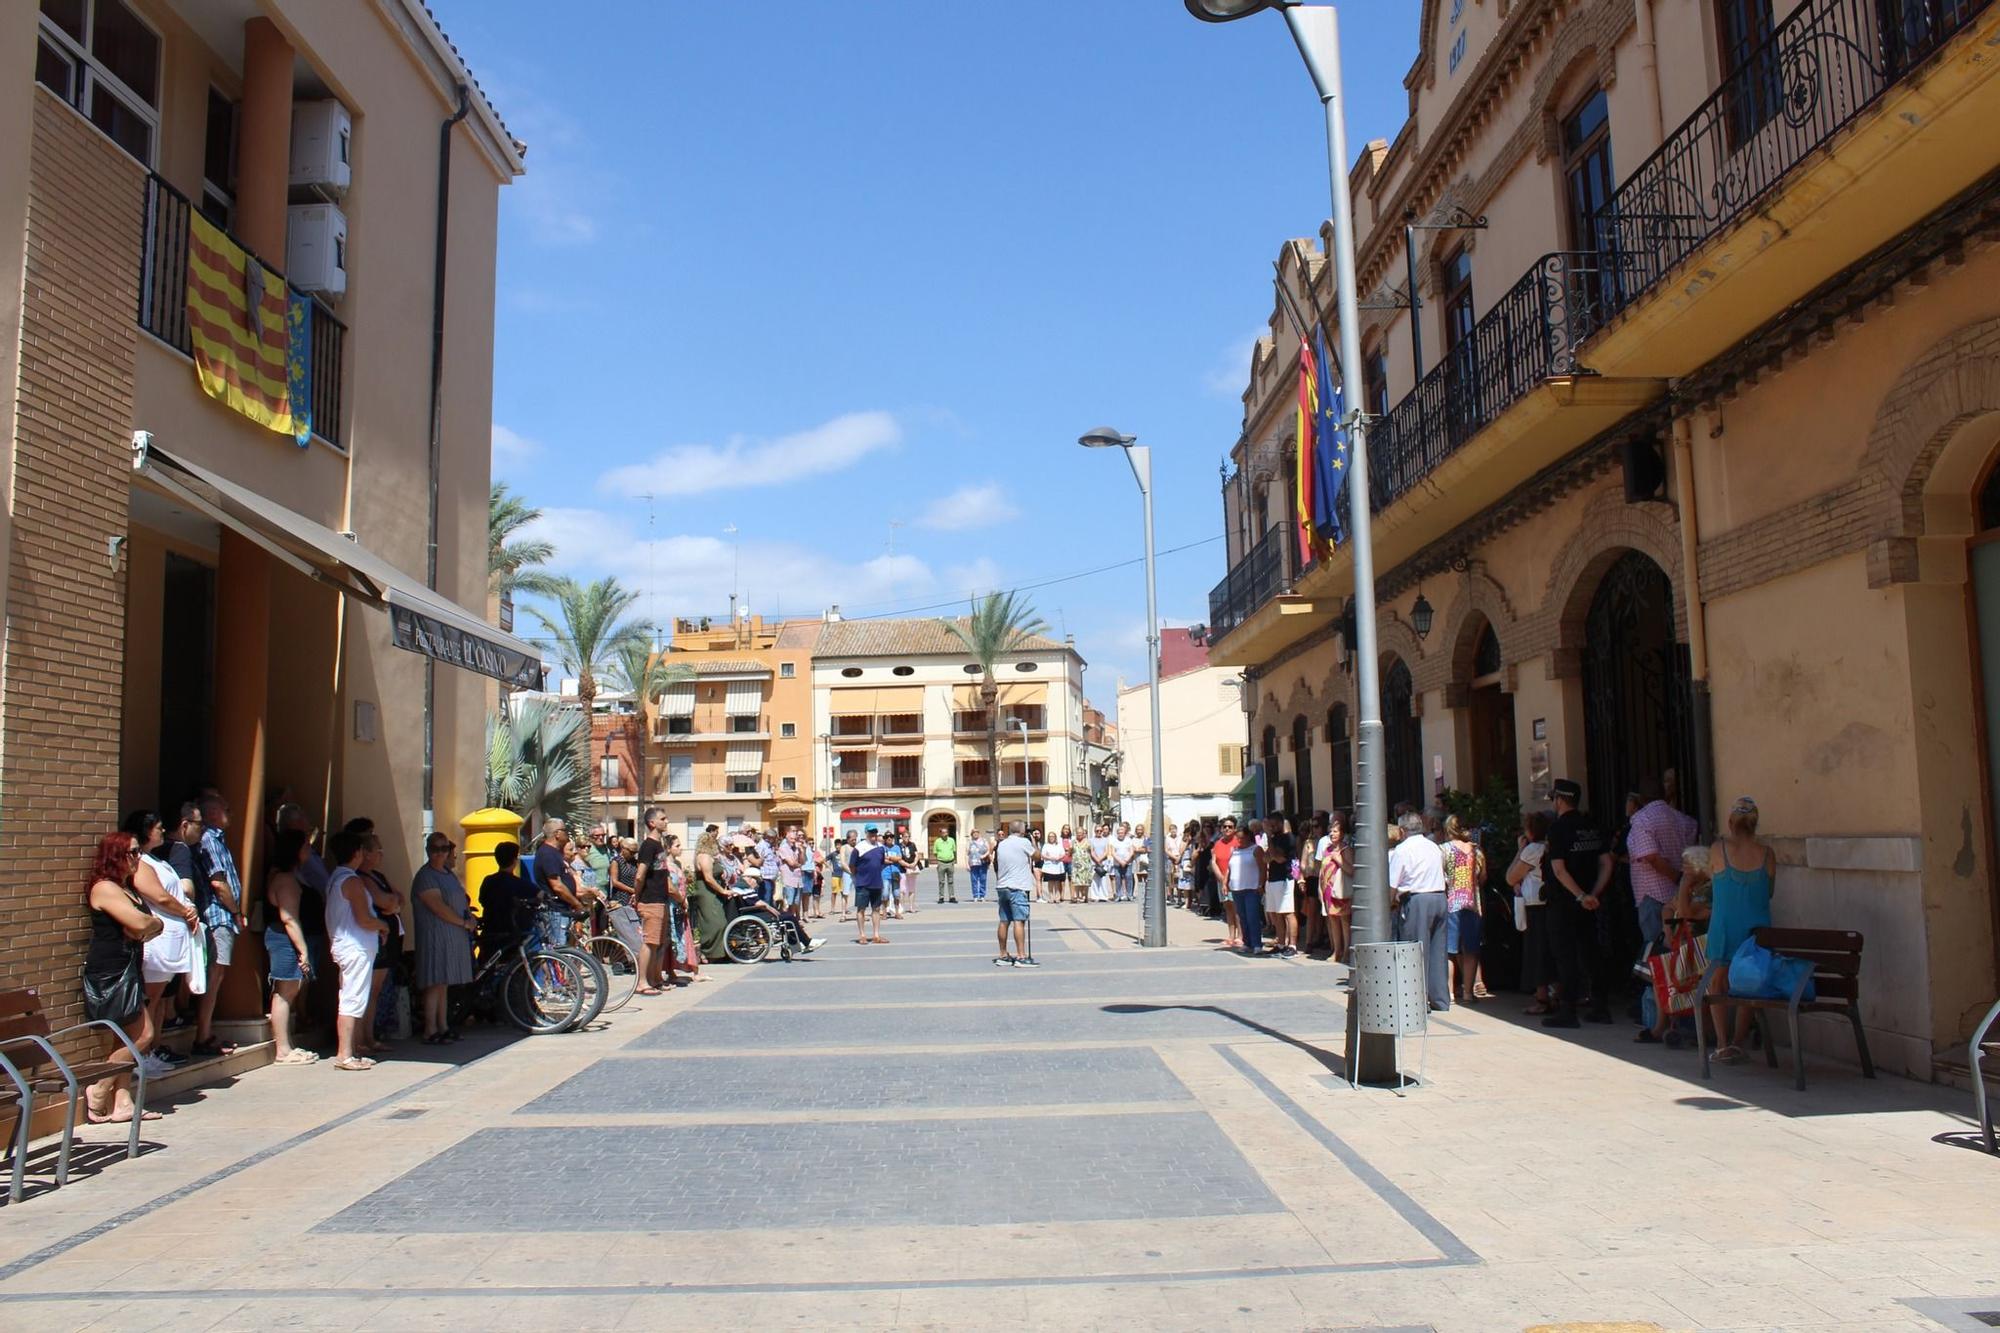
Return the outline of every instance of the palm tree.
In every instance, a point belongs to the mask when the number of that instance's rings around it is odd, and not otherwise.
[[[517,593],[554,596],[559,579],[542,568],[555,556],[555,545],[545,540],[516,539],[517,532],[541,517],[541,512],[510,492],[505,482],[493,482],[490,490],[488,565],[491,592],[509,606]]]
[[[608,668],[608,673],[616,688],[630,692],[637,704],[634,724],[641,732],[635,748],[639,758],[638,782],[642,806],[653,797],[648,784],[647,762],[651,739],[646,733],[647,705],[671,685],[692,678],[694,673],[688,665],[670,662],[665,654],[656,652],[644,639],[624,643],[613,656]]]
[[[559,615],[553,619],[538,609],[533,612],[553,637],[556,649],[563,662],[577,673],[579,702],[587,719],[591,714],[597,689],[596,673],[607,668],[629,645],[646,645],[654,629],[648,621],[623,619],[639,599],[639,592],[623,588],[613,576],[585,584],[567,577],[556,580],[551,595]]]
[[[588,815],[592,796],[589,774],[587,713],[543,698],[507,705],[487,719],[487,803],[523,816],[525,828],[559,818],[574,824]]]
[[[972,603],[969,618],[940,622],[955,636],[982,671],[980,698],[987,720],[987,748],[995,826],[1001,825],[1000,776],[998,767],[999,689],[994,672],[996,663],[1004,655],[1026,648],[1034,637],[1047,633],[1048,627],[1025,598],[1015,591],[995,591]]]

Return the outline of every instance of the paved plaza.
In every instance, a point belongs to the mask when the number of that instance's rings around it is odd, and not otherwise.
[[[1214,926],[1176,912],[1171,949],[1142,954],[1129,906],[1038,909],[1035,971],[994,969],[989,906],[964,904],[890,925],[891,945],[860,947],[838,928],[825,952],[793,963],[712,969],[716,980],[614,1014],[587,1033],[509,1042],[486,1034],[455,1049],[454,1063],[402,1057],[367,1075],[274,1066],[189,1098],[149,1130],[141,1161],[112,1160],[107,1130],[86,1129],[85,1167],[70,1186],[0,1210],[0,1325],[8,1329],[860,1327],[1271,1328],[1976,1329],[2000,1319],[2000,1161],[1967,1149],[1967,1096],[1814,1061],[1805,1093],[1759,1062],[1700,1081],[1692,1054],[1633,1046],[1623,1025],[1552,1037],[1521,1018],[1514,998],[1454,1011],[1432,1028],[1421,1087],[1351,1091],[1339,1078],[1344,970],[1319,960],[1243,960],[1217,951]]]

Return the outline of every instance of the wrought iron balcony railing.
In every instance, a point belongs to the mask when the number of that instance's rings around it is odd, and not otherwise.
[[[142,215],[140,292],[137,319],[139,326],[184,355],[193,355],[186,310],[187,262],[192,206],[188,198],[156,174],[147,176]],[[341,401],[346,327],[318,297],[311,297],[311,400],[313,433],[337,446],[344,447]]]
[[[1600,213],[1598,232],[1622,279],[1607,291],[1607,313],[1616,313],[1650,291],[1709,238],[1736,220],[1789,173],[1993,2],[1989,0],[1807,0],[1792,11],[1615,191]]]
[[[1209,622],[1211,633],[1219,637],[1233,629],[1279,592],[1285,581],[1286,557],[1285,543],[1296,540],[1289,524],[1281,523],[1271,528],[1209,593]]]

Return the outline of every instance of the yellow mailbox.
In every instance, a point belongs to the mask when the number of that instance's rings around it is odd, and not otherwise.
[[[461,864],[462,880],[475,907],[479,905],[483,883],[497,868],[495,849],[503,842],[518,842],[524,820],[522,816],[501,808],[484,808],[464,816],[460,822],[463,833]]]

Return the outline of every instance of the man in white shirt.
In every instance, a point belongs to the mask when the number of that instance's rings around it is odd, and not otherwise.
[[[1450,978],[1444,926],[1447,884],[1442,849],[1433,838],[1440,821],[1435,810],[1427,815],[1405,814],[1398,822],[1405,836],[1388,857],[1388,883],[1395,906],[1395,939],[1401,942],[1417,942],[1422,948],[1427,996],[1431,1011],[1444,1011],[1450,1008]]]
[[[1008,835],[999,842],[994,854],[994,864],[999,915],[998,936],[999,954],[994,961],[996,966],[1039,966],[1030,953],[1027,933],[1031,899],[1035,884],[1036,847],[1025,835],[1025,823],[1015,821],[1006,827]],[[1013,932],[1014,949],[1009,949],[1009,927]]]

